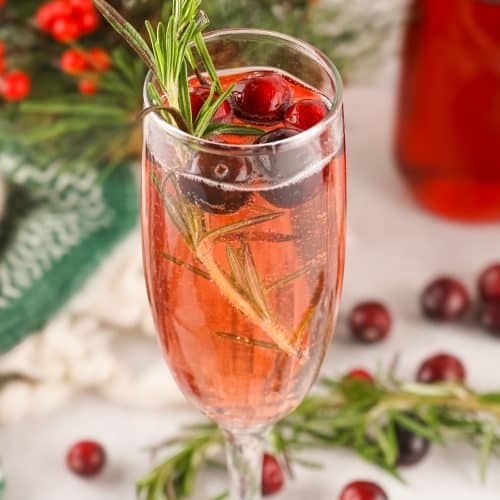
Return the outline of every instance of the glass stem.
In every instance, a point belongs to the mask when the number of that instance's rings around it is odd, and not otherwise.
[[[230,500],[261,500],[262,459],[263,453],[265,432],[249,433],[238,431],[237,432],[224,429],[226,448],[227,461],[230,483]]]

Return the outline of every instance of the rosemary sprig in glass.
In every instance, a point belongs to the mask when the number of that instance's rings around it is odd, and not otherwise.
[[[470,444],[479,451],[480,474],[484,480],[490,455],[500,451],[500,393],[478,393],[465,386],[449,384],[421,384],[398,381],[393,376],[379,377],[374,384],[365,380],[325,378],[319,382],[317,391],[312,393],[293,414],[276,424],[269,434],[270,445],[287,466],[302,465],[315,467],[320,465],[300,459],[300,452],[312,449],[348,448],[358,454],[361,458],[378,466],[397,478],[402,479],[397,463],[399,453],[397,441],[394,436],[394,426],[398,425],[438,445],[444,446],[451,441],[462,441]],[[189,497],[193,493],[196,477],[200,471],[210,467],[223,451],[222,435],[215,424],[208,421],[184,428],[180,435],[155,447],[154,452],[166,451],[173,454],[137,483],[138,497],[150,500],[178,500]]]

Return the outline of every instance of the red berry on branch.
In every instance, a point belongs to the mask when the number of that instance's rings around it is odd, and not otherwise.
[[[95,70],[100,72],[104,72],[110,69],[112,65],[112,60],[110,54],[104,49],[97,47],[88,50],[87,56],[89,61],[91,65]]]
[[[440,353],[428,358],[422,363],[417,372],[417,381],[423,383],[446,382],[450,382],[463,383],[466,378],[466,371],[464,365],[456,356],[445,353]]]
[[[284,77],[278,74],[270,72],[260,72],[258,74],[244,78],[237,83],[232,95],[233,106],[236,114],[241,118],[254,123],[271,123],[280,121],[283,117],[286,110],[290,104],[292,96],[289,84]]]
[[[304,99],[293,104],[286,112],[284,120],[287,127],[295,128],[303,131],[310,128],[321,121],[326,116],[328,109],[325,104],[325,103],[318,99]]]
[[[86,55],[82,50],[74,49],[68,49],[61,55],[60,62],[60,66],[63,72],[73,75],[77,75],[85,71],[89,68],[89,63],[88,59]]]
[[[48,32],[50,32],[56,20],[63,18],[69,18],[72,14],[71,6],[65,0],[55,0],[41,5],[35,15],[36,23],[41,30]]]
[[[368,382],[373,383],[376,381],[371,373],[364,369],[354,369],[345,374],[344,379],[351,380],[362,380]]]
[[[339,500],[388,500],[388,497],[382,488],[370,481],[355,481],[348,484],[342,491],[339,497]]]
[[[77,22],[82,34],[88,34],[94,32],[98,28],[100,24],[100,20],[99,16],[95,10],[91,11],[88,11],[78,15]]]
[[[92,79],[83,79],[79,81],[78,86],[79,92],[84,95],[93,95],[97,93],[98,89],[98,85],[96,81]]]
[[[54,38],[58,41],[64,43],[68,43],[73,42],[81,36],[82,32],[79,23],[71,16],[66,17],[60,17],[56,19],[52,25],[51,29],[51,33]]]
[[[80,441],[73,445],[69,450],[66,457],[67,467],[74,473],[83,477],[91,477],[97,475],[103,468],[106,462],[106,454],[104,448],[98,443],[94,441]]]
[[[284,484],[284,475],[281,466],[275,457],[271,454],[265,453],[263,458],[262,473],[262,494],[265,496],[274,494],[281,490]]]
[[[366,302],[358,304],[351,312],[349,319],[351,334],[358,340],[364,343],[375,343],[384,340],[389,333],[392,325],[392,318],[390,313],[386,306],[378,302]]]
[[[31,90],[31,79],[24,71],[13,71],[2,76],[0,80],[0,93],[3,97],[5,99],[9,101],[20,101],[26,98],[29,94]]]
[[[430,319],[437,321],[450,321],[460,318],[464,313],[469,305],[469,296],[467,290],[460,282],[453,278],[444,276],[432,281],[424,290],[421,296],[421,305],[423,313]]]
[[[481,298],[486,301],[500,300],[500,263],[495,263],[483,271],[480,276],[478,282],[478,287]]]
[[[84,12],[95,11],[95,8],[92,0],[70,0],[70,4],[73,9],[78,12]]]

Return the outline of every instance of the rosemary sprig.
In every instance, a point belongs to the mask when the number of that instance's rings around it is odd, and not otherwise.
[[[95,5],[110,24],[127,42],[153,73],[154,81],[148,86],[149,96],[153,103],[151,111],[155,112],[160,111],[162,116],[173,125],[192,135],[199,137],[208,137],[215,134],[252,135],[259,135],[264,132],[259,128],[242,125],[213,123],[213,119],[220,106],[230,95],[234,88],[234,84],[223,91],[215,66],[202,35],[209,24],[209,19],[200,8],[201,0],[173,0],[169,19],[166,24],[160,21],[155,28],[146,20],[146,27],[149,37],[149,44],[135,28],[113,7],[105,0],[94,0]],[[189,76],[190,72],[197,76],[201,84],[210,83],[210,94],[193,121],[189,90]],[[210,82],[205,78],[196,63],[197,59],[201,61],[204,70],[210,78]],[[194,54],[196,50],[198,59]]]
[[[323,449],[342,447],[352,450],[362,458],[380,467],[394,476],[401,478],[397,463],[399,451],[393,427],[397,424],[441,446],[451,441],[464,441],[478,449],[481,477],[484,477],[490,457],[500,451],[500,393],[481,394],[461,385],[439,384],[426,385],[396,381],[389,377],[381,377],[373,384],[362,380],[325,378],[319,382],[318,390],[309,396],[294,413],[274,426],[270,434],[270,442],[276,453],[281,455],[284,462],[293,465],[318,466],[300,459],[300,451],[317,447]],[[175,479],[188,475],[192,480],[200,470],[209,466],[213,457],[222,453],[223,444],[222,435],[215,423],[207,421],[184,429],[178,437],[162,444],[164,451],[175,453],[158,466],[140,482],[142,497],[151,500],[178,500],[186,498],[184,483]],[[179,460],[187,456],[197,459]]]

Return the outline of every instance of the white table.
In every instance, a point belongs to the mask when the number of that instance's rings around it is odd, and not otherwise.
[[[349,193],[347,266],[342,308],[344,314],[354,302],[366,298],[378,298],[389,304],[394,313],[396,321],[391,339],[382,345],[371,347],[354,346],[346,337],[342,318],[323,372],[336,375],[354,366],[365,366],[373,370],[378,360],[387,363],[397,352],[402,354],[401,376],[412,378],[421,359],[439,350],[445,350],[458,354],[466,361],[471,384],[485,390],[500,388],[500,342],[470,326],[435,326],[421,320],[417,303],[418,294],[427,281],[439,273],[452,273],[462,278],[471,288],[479,270],[490,261],[500,260],[499,226],[464,226],[441,221],[419,211],[409,198],[394,169],[390,145],[393,117],[392,77],[385,77],[368,87],[351,86],[345,94],[349,161]],[[80,397],[51,415],[35,421],[25,421],[0,429],[0,442],[9,484],[6,500],[130,500],[134,498],[134,480],[149,468],[149,458],[141,448],[174,433],[182,423],[198,418],[195,412],[185,409],[173,409],[167,412],[147,412],[113,405],[89,395]],[[392,500],[491,500],[500,498],[500,461],[492,464],[487,485],[480,485],[474,454],[464,445],[454,445],[445,450],[434,448],[428,459],[418,466],[407,471],[408,487],[399,483],[346,451],[314,452],[310,456],[325,463],[324,471],[298,469],[299,480],[289,484],[286,492],[274,498],[292,500],[335,500],[345,482],[358,478],[374,479],[384,485]],[[92,481],[79,480],[67,472],[63,459],[69,444],[83,437],[92,437],[104,443],[109,453],[109,466],[103,475]],[[141,362],[160,357],[159,351],[149,348],[140,350]],[[224,489],[223,477],[212,477],[208,488],[215,493]],[[207,491],[200,490],[199,500],[208,499]]]

